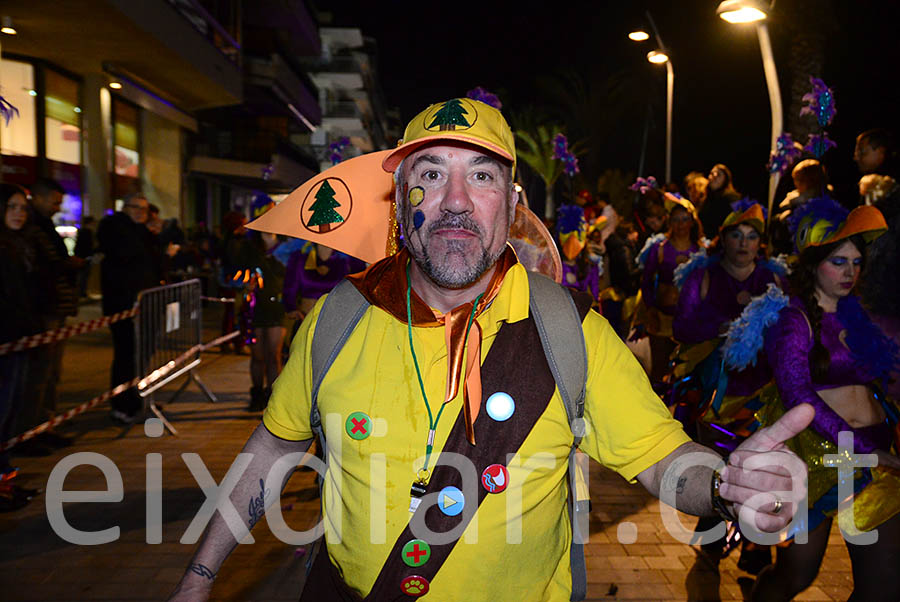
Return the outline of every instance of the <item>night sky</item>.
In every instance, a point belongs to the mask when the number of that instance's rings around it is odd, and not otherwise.
[[[674,2],[554,2],[528,3],[388,2],[374,10],[371,2],[328,3],[337,25],[357,26],[378,42],[380,78],[388,105],[399,107],[404,123],[428,104],[459,95],[478,84],[498,94],[515,128],[517,111],[568,124],[569,140],[585,139],[590,151],[581,161],[590,175],[611,167],[637,171],[645,116],[650,115],[646,174],[662,177],[664,169],[665,113],[665,67],[651,65],[644,59],[654,42],[633,43],[626,36],[648,8],[672,57],[675,74],[673,177],[678,182],[689,170],[706,170],[719,161],[732,168],[739,191],[760,199],[765,197],[770,128],[770,109],[755,27],[730,25],[715,15],[717,1],[681,0]],[[837,115],[828,133],[839,145],[825,156],[824,162],[839,193],[850,195],[858,175],[851,156],[856,133],[880,125],[900,134],[900,88],[894,78],[900,53],[896,37],[900,21],[900,2],[833,0],[831,25],[822,26],[827,38],[823,78],[835,91]],[[800,25],[790,19],[790,0],[779,0],[768,23],[786,112],[790,103],[790,73],[788,67],[791,37]],[[588,87],[587,111],[575,114],[559,98],[577,96],[580,86],[569,84],[574,78]],[[826,2],[805,0],[804,4],[821,8]]]

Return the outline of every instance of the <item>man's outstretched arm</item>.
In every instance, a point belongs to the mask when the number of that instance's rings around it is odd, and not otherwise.
[[[721,469],[720,495],[736,517],[745,505],[754,517],[755,526],[761,531],[776,532],[784,528],[790,521],[800,502],[805,498],[807,469],[805,463],[783,443],[806,428],[814,416],[813,408],[805,403],[788,412],[775,423],[754,433],[730,455],[728,465]],[[703,516],[716,515],[711,494],[712,466],[722,461],[711,449],[690,441],[680,446],[667,456],[638,475],[637,479],[649,492],[663,499],[675,500],[675,507],[685,513]],[[771,492],[792,492],[789,497],[781,499]]]
[[[252,458],[231,493],[230,498],[235,508],[244,510],[238,512],[242,524],[230,526],[220,512],[215,512],[194,555],[179,584],[170,598],[171,602],[203,601],[208,598],[217,572],[239,541],[233,533],[232,528],[247,533],[263,515],[265,508],[278,499],[280,495],[261,496],[260,480],[265,481],[275,462],[286,455],[306,451],[313,440],[295,441],[283,440],[270,433],[261,423],[246,442],[241,454],[252,454]],[[293,471],[289,471],[278,489],[279,494]]]

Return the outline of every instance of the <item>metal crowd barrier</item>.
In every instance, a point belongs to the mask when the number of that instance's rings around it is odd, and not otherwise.
[[[201,380],[195,371],[201,362],[202,308],[200,279],[186,281],[144,290],[139,293],[136,303],[138,311],[135,320],[137,374],[145,377],[138,385],[138,393],[145,402],[145,406],[159,418],[170,432],[177,434],[176,430],[163,414],[155,399],[155,392],[186,373],[188,378],[166,403],[173,403],[191,382],[195,382],[210,402],[217,402],[216,397]]]

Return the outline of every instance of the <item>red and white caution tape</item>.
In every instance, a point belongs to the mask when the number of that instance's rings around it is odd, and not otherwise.
[[[161,368],[152,372],[148,377],[137,377],[125,383],[121,384],[82,404],[54,417],[47,421],[5,442],[0,443],[0,452],[4,451],[84,412],[135,386],[146,387],[170,373],[194,354],[200,352],[204,349],[205,345],[195,345],[177,358],[169,362]]]
[[[73,336],[97,330],[115,322],[133,317],[139,312],[136,307],[115,314],[69,326],[64,326],[57,329],[34,335],[23,337],[16,341],[0,344],[0,356],[67,339]]]

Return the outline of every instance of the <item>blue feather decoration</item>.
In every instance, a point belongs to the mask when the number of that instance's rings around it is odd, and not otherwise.
[[[648,256],[652,248],[653,248],[658,244],[662,244],[666,239],[665,233],[658,233],[648,238],[639,254],[635,259],[635,263],[642,269],[644,268]]]
[[[762,265],[778,276],[785,276],[790,274],[790,268],[787,262],[787,256],[783,254],[778,255],[778,256],[766,259]]]
[[[787,224],[792,236],[796,236],[797,230],[801,221],[810,214],[814,214],[817,221],[822,219],[826,220],[832,224],[829,234],[837,230],[840,224],[844,222],[849,214],[849,211],[829,196],[825,195],[811,200],[792,211],[787,221]]]
[[[750,365],[756,365],[758,355],[764,344],[764,336],[767,329],[777,322],[781,310],[789,304],[789,298],[775,283],[769,283],[766,293],[751,300],[739,317],[732,321],[725,336],[726,340],[722,347],[723,360],[727,368],[733,370],[742,370]]]
[[[719,254],[708,256],[705,247],[691,254],[688,261],[676,267],[674,271],[674,283],[677,288],[681,289],[685,280],[695,271],[699,269],[704,269],[720,260]]]
[[[748,196],[730,204],[731,211],[737,213],[742,213],[748,210],[751,206],[760,204],[758,201]],[[768,212],[765,206],[761,206],[764,218],[767,219]]]
[[[291,238],[278,245],[272,254],[279,262],[286,266],[288,264],[290,256],[295,252],[302,250],[307,241],[301,239]]]
[[[885,378],[900,362],[900,349],[895,342],[883,334],[880,328],[873,323],[865,311],[856,295],[849,295],[839,300],[837,310],[837,318],[844,327],[847,333],[845,341],[857,365],[877,378]]]
[[[587,225],[584,216],[584,210],[580,206],[567,204],[559,207],[557,211],[558,216],[557,225],[557,230],[559,234],[564,234],[582,229]]]

